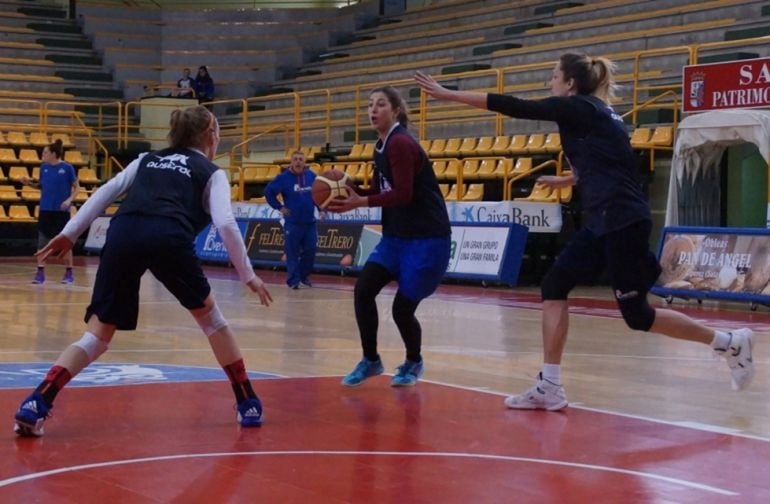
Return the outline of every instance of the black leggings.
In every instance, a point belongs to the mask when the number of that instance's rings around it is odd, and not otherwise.
[[[367,262],[364,267],[356,283],[354,291],[354,305],[356,318],[359,329],[364,357],[368,360],[375,361],[380,359],[377,349],[378,313],[376,302],[376,297],[383,287],[396,278],[380,264],[372,262]],[[407,298],[397,291],[392,308],[392,314],[406,348],[406,358],[414,362],[419,362],[421,358],[421,327],[414,314],[419,304]]]

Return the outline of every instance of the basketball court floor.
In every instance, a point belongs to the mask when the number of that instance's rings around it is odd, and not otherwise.
[[[46,285],[31,285],[35,265],[27,258],[0,259],[0,412],[7,420],[0,432],[0,502],[180,502],[381,503],[592,502],[770,502],[770,367],[770,309],[761,306],[755,313],[743,305],[674,301],[674,307],[716,328],[752,327],[756,334],[754,385],[744,392],[731,392],[728,368],[705,347],[627,329],[604,289],[586,288],[575,293],[563,374],[570,407],[560,413],[506,410],[502,398],[529,388],[541,362],[539,295],[535,289],[444,285],[417,310],[422,324],[426,373],[415,388],[391,389],[388,376],[374,377],[355,390],[340,386],[340,380],[361,357],[352,304],[353,277],[315,275],[313,289],[289,290],[280,271],[260,270],[276,302],[267,309],[238,281],[232,268],[206,267],[214,292],[243,349],[245,361],[265,408],[262,428],[242,429],[236,424],[232,392],[194,321],[150,275],[144,278],[138,331],[117,333],[109,351],[60,393],[43,438],[18,438],[12,433],[13,413],[62,350],[83,333],[83,313],[88,302],[98,260],[84,257],[75,267],[76,284],[60,285],[62,266],[48,266]],[[393,288],[380,295],[380,353],[390,373],[403,359],[403,347],[390,315]]]

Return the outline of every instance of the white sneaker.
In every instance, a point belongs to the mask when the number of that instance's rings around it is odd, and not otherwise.
[[[550,411],[556,411],[565,408],[568,404],[563,386],[555,384],[542,378],[542,373],[539,373],[536,380],[535,385],[522,394],[507,397],[504,402],[508,408],[517,409],[542,409]]]
[[[730,336],[730,341],[726,349],[715,349],[716,354],[724,357],[731,371],[732,379],[732,388],[737,391],[745,389],[751,382],[754,376],[755,369],[752,357],[753,343],[753,330],[746,328],[742,328],[728,333]]]

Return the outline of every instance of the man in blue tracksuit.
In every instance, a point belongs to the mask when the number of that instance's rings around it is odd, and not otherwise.
[[[305,164],[305,155],[300,151],[296,151],[292,154],[291,165],[267,185],[264,194],[269,205],[282,213],[284,220],[284,237],[287,266],[287,284],[290,288],[295,289],[312,286],[309,278],[314,262],[317,245],[317,233],[315,211],[316,207],[312,199],[311,190],[315,175]],[[283,203],[277,199],[280,193]]]

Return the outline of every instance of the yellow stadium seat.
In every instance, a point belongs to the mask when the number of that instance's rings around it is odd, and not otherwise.
[[[541,153],[545,153],[545,134],[531,134],[528,139],[525,148],[528,153],[532,154]]]
[[[476,180],[479,178],[478,175],[480,160],[479,158],[471,158],[463,161],[463,165],[462,170],[464,180]]]
[[[496,136],[493,142],[492,149],[493,154],[498,155],[510,155],[510,146],[512,137],[509,135]]]
[[[6,140],[8,144],[17,147],[26,146],[31,145],[25,133],[18,131],[9,131],[6,136]]]
[[[29,208],[25,205],[11,205],[9,209],[9,216],[12,221],[23,222],[35,222],[36,219],[29,213]]]
[[[528,139],[527,135],[514,135],[511,139],[509,147],[509,154],[518,155],[522,154],[527,153],[527,147]]]
[[[478,141],[478,139],[474,137],[463,138],[458,150],[460,157],[467,157],[476,155],[476,148]]]
[[[444,154],[444,148],[446,144],[446,139],[434,139],[432,143],[428,152],[429,157],[434,158],[439,158],[446,157]]]
[[[449,193],[446,195],[445,200],[450,201],[457,201],[461,199],[464,195],[466,191],[463,183],[463,187],[459,187],[458,188],[459,184],[453,184],[450,188]]]
[[[439,184],[439,188],[444,199],[446,199],[447,195],[449,194],[450,188],[450,184]]]
[[[494,153],[494,144],[495,138],[491,136],[485,136],[479,138],[478,142],[475,148],[475,155],[482,157],[483,156],[492,156]]]
[[[28,168],[25,166],[13,166],[9,168],[9,175],[8,177],[12,182],[19,183],[25,178],[30,179],[30,174]]]
[[[117,206],[112,205],[106,208],[104,213],[108,215],[112,215],[116,213],[119,207]]]
[[[423,140],[419,141],[421,147],[426,153],[429,152],[432,141],[427,139]]]
[[[77,175],[79,183],[87,185],[92,185],[102,183],[97,176],[95,170],[87,167],[78,168]]]
[[[10,185],[0,185],[0,202],[16,202],[20,200],[19,194],[15,187]]]
[[[661,126],[656,128],[651,137],[649,143],[655,146],[673,146],[673,127],[669,126]]]
[[[631,144],[634,148],[646,146],[649,143],[651,135],[651,130],[648,128],[636,128],[633,132],[630,139]]]
[[[351,163],[346,165],[344,172],[346,173],[351,180],[356,181],[359,175],[361,168],[361,163]],[[363,176],[360,177],[363,179]]]
[[[4,206],[0,205],[0,222],[3,222],[11,220],[10,219],[6,213]]]
[[[546,136],[544,144],[544,150],[549,153],[557,153],[562,150],[560,135],[559,133],[551,133]]]
[[[558,201],[558,194],[551,189],[539,183],[535,183],[531,192],[530,195],[524,198],[515,198],[516,201],[525,201],[548,202],[554,202]]]
[[[478,172],[477,170],[476,177],[481,180],[493,180],[499,177],[502,177],[502,173],[498,174],[498,163],[502,167],[501,163],[505,159],[491,158],[484,158],[480,160]]]
[[[32,132],[29,137],[29,141],[32,146],[40,148],[45,147],[51,144],[51,143],[47,134],[43,132]]]
[[[457,157],[461,154],[459,150],[462,140],[463,139],[458,138],[451,138],[446,141],[443,151],[443,156],[448,157]]]
[[[442,177],[443,179],[452,181],[457,179],[458,171],[463,168],[460,160],[456,159],[447,159],[447,166],[444,172]]]
[[[373,159],[375,143],[366,143],[363,149],[359,160],[364,161],[369,161]]]
[[[467,192],[462,196],[463,201],[479,201],[483,200],[484,189],[484,185],[479,183],[468,184]]]
[[[36,150],[34,149],[20,149],[19,154],[19,160],[26,164],[32,164],[37,165],[41,164],[41,161]]]
[[[70,151],[65,151],[64,156],[64,161],[74,166],[81,166],[87,164],[80,151],[74,150],[68,150]]]
[[[40,189],[34,188],[28,186],[24,186],[21,190],[21,196],[22,200],[32,202],[39,202],[41,197],[41,193]]]
[[[532,158],[526,157],[519,157],[516,161],[513,167],[512,173],[516,175],[522,175],[528,173],[532,170],[533,164]]]
[[[251,166],[244,168],[243,173],[243,178],[245,183],[258,183],[264,181],[267,175],[268,171],[268,165],[262,165],[260,166]]]
[[[432,167],[435,174],[437,178],[443,178],[447,166],[448,160],[444,159],[438,159],[432,161]]]
[[[352,146],[350,151],[348,155],[337,156],[336,159],[340,161],[355,160],[360,159],[363,153],[364,148],[364,144],[360,143],[357,143]]]
[[[74,202],[78,203],[82,203],[86,202],[89,197],[89,193],[82,188],[81,188],[74,200]]]
[[[13,149],[7,148],[0,148],[0,163],[7,165],[13,163],[18,163],[19,161]]]

